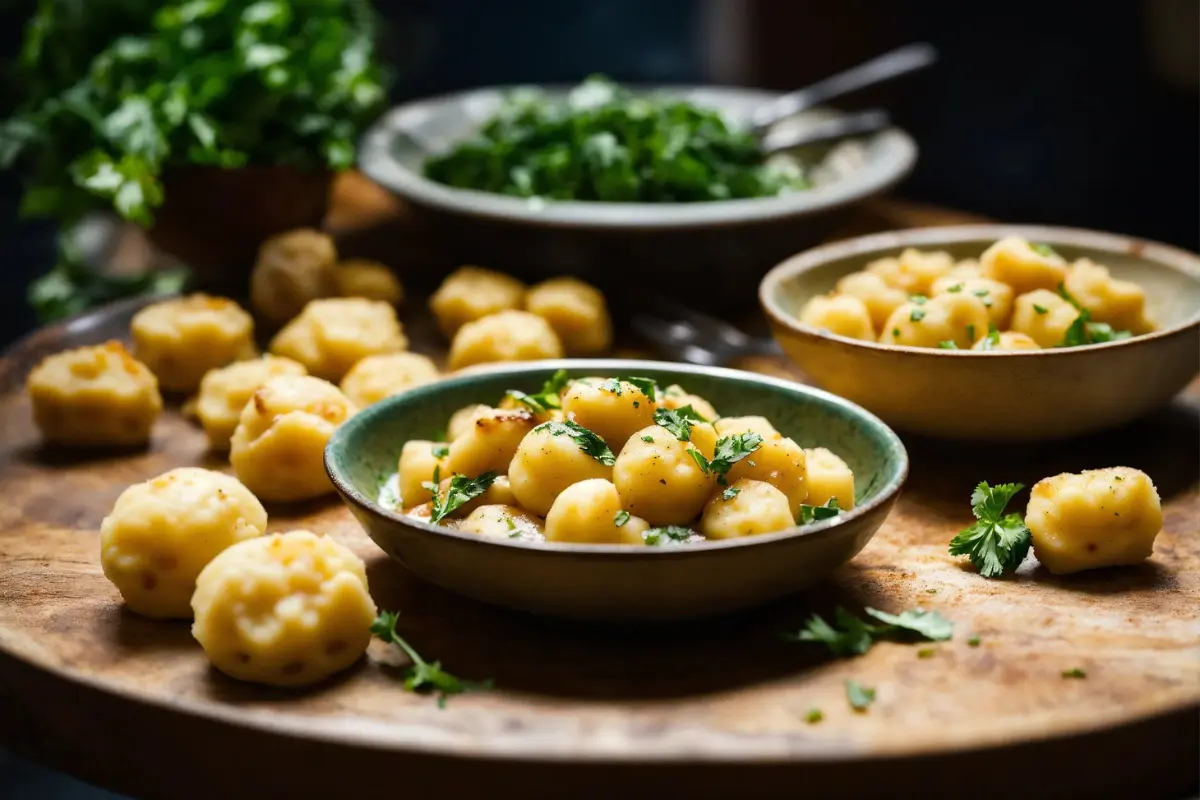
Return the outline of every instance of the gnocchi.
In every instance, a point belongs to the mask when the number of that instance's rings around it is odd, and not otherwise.
[[[361,259],[351,259],[339,263],[332,272],[336,293],[339,297],[356,297],[385,302],[393,306],[401,305],[404,295],[403,288],[398,278],[388,267],[377,262]]]
[[[195,404],[195,413],[208,438],[210,448],[216,451],[227,451],[242,411],[255,391],[271,378],[288,375],[299,376],[308,374],[302,364],[283,357],[266,355],[258,359],[236,362],[227,366],[209,371],[202,380]]]
[[[255,357],[257,353],[253,339],[253,320],[247,312],[231,300],[200,294],[153,303],[135,314],[130,325],[134,356],[154,372],[162,389],[174,392],[191,392],[197,389],[204,375],[210,370],[237,361]]]
[[[364,408],[390,396],[402,393],[414,387],[434,382],[440,377],[437,367],[428,357],[414,353],[390,353],[366,356],[351,367],[340,383],[341,391],[360,408]]]
[[[274,354],[290,358],[304,365],[311,375],[330,381],[340,381],[359,360],[371,355],[400,352],[407,349],[408,343],[393,307],[386,302],[356,298],[333,298],[312,301],[272,339],[269,349]]]
[[[539,360],[563,357],[563,348],[558,336],[550,325],[541,317],[525,311],[511,310],[500,312],[466,323],[457,330],[452,341],[448,358],[449,369],[456,370],[482,363]]]
[[[593,356],[607,351],[612,345],[612,324],[603,294],[593,286],[572,277],[559,277],[534,285],[525,295],[525,309],[544,319],[559,337],[566,353],[570,355]]]
[[[872,341],[876,338],[868,307],[861,299],[849,294],[841,294],[829,296],[817,296],[806,302],[799,315],[799,320],[806,325],[848,338]]]
[[[526,288],[521,282],[505,274],[474,266],[463,266],[447,276],[429,300],[430,307],[442,332],[451,338],[466,324],[503,311],[518,310],[524,307]]]
[[[334,271],[337,255],[333,239],[328,235],[314,229],[298,229],[279,234],[265,241],[260,247],[251,275],[250,295],[252,308],[265,320],[274,325],[282,325],[298,315],[309,302],[333,295],[338,287]]]
[[[376,616],[363,561],[343,544],[305,530],[294,530],[239,542],[220,553],[200,572],[191,604],[195,619],[191,631],[213,666],[230,677],[256,683],[288,687],[314,684],[352,665],[364,654],[371,639],[371,627]]]

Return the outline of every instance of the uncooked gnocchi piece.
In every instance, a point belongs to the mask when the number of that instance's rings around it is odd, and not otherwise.
[[[208,436],[210,448],[219,451],[227,451],[230,446],[230,441],[244,408],[254,392],[271,378],[288,375],[301,376],[307,374],[304,366],[290,359],[269,355],[256,359],[236,362],[227,366],[209,371],[202,379],[195,407],[196,415]]]
[[[385,302],[356,298],[333,298],[311,301],[299,315],[285,326],[271,341],[270,350],[274,354],[290,358],[304,365],[311,375],[330,381],[339,381],[360,360],[370,355],[401,352],[407,349],[408,343],[393,307]]]
[[[1053,291],[1038,289],[1016,298],[1011,326],[1012,330],[1027,336],[1043,348],[1050,348],[1060,346],[1064,343],[1068,330],[1079,316],[1079,311],[1073,305]]]
[[[199,575],[191,602],[195,618],[191,631],[214,667],[233,678],[267,685],[298,686],[314,684],[352,665],[363,655],[370,641],[376,607],[369,593],[364,562],[343,544],[304,529],[247,540],[228,548],[210,562]]]
[[[46,442],[75,446],[127,446],[143,444],[149,440],[152,427],[162,410],[162,400],[154,374],[144,365],[136,360],[119,342],[111,341],[105,344],[68,350],[46,357],[30,372],[27,381],[34,421]]]
[[[463,266],[447,276],[436,292],[431,297],[429,303],[440,328],[446,336],[452,337],[466,324],[503,311],[522,309],[525,298],[525,286],[519,281],[505,274],[473,266]]]
[[[452,341],[447,364],[452,371],[482,363],[525,361],[559,358],[563,357],[563,348],[558,336],[546,321],[537,315],[523,311],[510,310],[496,313],[465,324],[456,332]]]
[[[235,361],[252,358],[258,354],[253,341],[253,321],[249,314],[231,300],[200,294],[193,294],[185,297],[153,303],[139,311],[130,321],[134,356],[154,372],[162,389],[174,392],[192,392],[198,387],[205,373]]]
[[[908,301],[908,294],[903,290],[891,285],[878,273],[863,271],[844,276],[836,285],[836,293],[856,297],[864,303],[869,313],[873,330],[881,330],[893,312],[900,306]]]
[[[612,345],[612,324],[603,294],[593,286],[572,277],[561,277],[545,281],[530,288],[525,296],[525,308],[548,322],[560,339],[567,355],[592,356],[606,352]]]
[[[916,347],[939,347],[942,342],[953,342],[958,349],[968,349],[979,336],[988,331],[989,320],[988,311],[979,297],[959,292],[943,294],[923,300],[919,297],[897,309],[889,319],[880,335],[880,343]]]
[[[862,300],[850,294],[815,295],[802,307],[797,318],[802,324],[848,338],[872,341],[876,338],[868,308]]]
[[[1002,332],[992,332],[982,337],[970,349],[977,351],[1003,351],[1034,350],[1041,349],[1037,342],[1025,334],[1015,331],[1006,331]]]
[[[708,502],[703,511],[698,528],[700,533],[710,539],[725,539],[756,535],[794,528],[796,507],[786,495],[773,485],[763,481],[748,479],[732,481],[729,491],[718,491]]]
[[[243,410],[231,441],[230,461],[237,476],[257,497],[269,502],[293,502],[321,496],[334,490],[324,468],[324,449],[335,429],[356,412],[355,405],[332,384],[311,376],[284,376],[270,379],[255,392]]]
[[[574,381],[561,396],[562,409],[568,419],[594,432],[603,439],[615,453],[620,451],[633,433],[653,424],[656,403],[634,384],[613,378],[600,381]]]
[[[130,486],[118,498],[112,512],[102,520],[100,531],[100,560],[105,576],[118,588],[127,606],[134,612],[152,618],[191,618],[190,603],[198,575],[213,558],[233,544],[262,535],[267,526],[267,513],[257,498],[240,481],[222,473],[198,468],[177,468],[150,480]]]
[[[954,265],[954,260],[948,253],[937,251],[920,251],[913,248],[907,248],[896,258],[883,258],[870,263],[866,267],[867,271],[878,275],[889,285],[901,290],[910,295],[916,294],[929,295],[933,282],[947,273]]]
[[[817,447],[806,449],[806,478],[808,493],[806,504],[815,506],[826,505],[831,498],[837,498],[838,507],[844,510],[853,508],[855,504],[855,485],[853,473],[844,460],[826,448]]]
[[[703,397],[686,391],[677,385],[672,385],[663,390],[657,400],[660,407],[675,410],[688,406],[705,419],[711,422],[719,419],[719,414],[713,405]]]
[[[1159,495],[1150,478],[1141,471],[1126,467],[1114,467],[1075,474],[1067,473],[1043,479],[1033,487],[1025,518],[1037,560],[1054,574],[1065,574],[1102,567],[1138,564],[1151,556],[1155,538],[1162,528],[1163,517]]]
[[[351,259],[339,263],[332,272],[337,295],[341,297],[356,297],[385,302],[393,306],[401,305],[404,295],[403,288],[398,278],[389,268],[380,263],[363,259]]]
[[[536,422],[532,414],[525,410],[487,409],[478,413],[466,431],[454,439],[450,445],[447,468],[451,473],[463,474],[473,478],[491,470],[506,475],[522,440],[534,427]]]
[[[522,439],[509,467],[512,491],[520,505],[538,515],[546,516],[558,495],[570,485],[586,480],[599,478],[612,480],[612,467],[604,464],[582,450],[578,443],[568,435],[555,433],[555,426],[539,425]]]
[[[691,442],[682,442],[666,429],[655,424],[633,433],[617,455],[613,471],[613,480],[624,508],[653,525],[686,525],[700,513],[714,486],[714,478],[699,465],[689,451],[695,449],[708,460],[712,458],[715,433],[711,426],[693,425]],[[696,432],[705,428],[713,431],[707,442],[701,441]]]
[[[434,382],[440,378],[437,368],[428,357],[414,353],[389,353],[366,356],[356,363],[341,381],[340,388],[360,409],[391,396],[403,393],[414,387]]]
[[[934,281],[931,291],[934,296],[950,293],[962,293],[978,297],[987,310],[990,324],[1001,330],[1008,326],[1013,306],[1013,290],[1007,285],[990,279],[978,277],[972,278],[960,278],[947,275]]]
[[[543,523],[539,518],[514,505],[497,504],[479,505],[455,526],[457,530],[497,538],[511,539],[540,540],[543,534]]]
[[[333,239],[325,233],[307,228],[281,233],[266,240],[260,247],[256,263],[251,274],[251,302],[254,309],[261,317],[274,325],[282,325],[299,314],[310,301],[335,295],[337,283],[334,273],[337,254]]]
[[[642,534],[650,527],[645,520],[635,517],[622,508],[622,499],[613,483],[601,477],[578,482],[568,487],[557,496],[545,520],[544,534],[547,541],[593,544],[643,543]]]
[[[1066,279],[1066,264],[1062,257],[1052,251],[1040,252],[1026,240],[1016,236],[1010,236],[996,242],[983,253],[980,260],[984,277],[1009,285],[1017,296],[1040,289],[1053,290]]]
[[[432,492],[424,485],[433,481],[435,472],[449,474],[445,464],[449,449],[447,444],[423,440],[410,440],[403,445],[398,463],[398,478],[400,495],[403,507],[407,508],[431,501]]]
[[[1085,258],[1075,261],[1067,271],[1064,287],[1076,301],[1089,312],[1093,321],[1110,324],[1115,330],[1127,330],[1136,335],[1152,331],[1156,327],[1146,316],[1146,298],[1144,290],[1133,282],[1113,278],[1108,269]]]

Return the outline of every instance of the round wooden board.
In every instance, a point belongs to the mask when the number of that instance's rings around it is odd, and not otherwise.
[[[417,580],[377,549],[336,499],[271,511],[271,530],[306,527],[333,535],[367,560],[372,595],[381,608],[401,610],[401,632],[419,651],[463,677],[496,679],[496,691],[452,698],[443,711],[432,698],[404,692],[397,678],[400,655],[377,641],[359,665],[322,687],[289,693],[238,683],[212,671],[184,623],[151,622],[126,612],[98,565],[97,526],[124,487],[181,464],[227,469],[225,460],[208,456],[202,434],[172,409],[160,421],[148,451],[87,457],[45,449],[32,425],[22,385],[27,369],[49,351],[124,336],[132,306],[126,305],[35,334],[0,360],[0,734],[10,747],[104,785],[147,798],[393,796],[399,792],[492,793],[506,785],[526,796],[637,796],[668,791],[693,797],[715,796],[928,794],[1153,796],[1189,790],[1196,782],[1200,696],[1200,501],[1200,392],[1197,387],[1170,409],[1120,431],[1078,442],[1012,449],[908,441],[913,473],[894,514],[862,554],[818,589],[743,616],[684,626],[643,630],[598,629],[525,617],[462,599]],[[976,480],[1033,482],[1045,474],[1119,464],[1145,469],[1163,494],[1166,515],[1153,558],[1143,566],[1056,579],[1030,559],[1011,579],[987,581],[945,551],[948,540],[970,520],[967,498]],[[920,606],[936,609],[956,623],[956,637],[919,659],[920,645],[880,643],[862,658],[832,659],[823,647],[782,642],[774,635],[839,605],[897,610]],[[842,682],[851,678],[878,691],[866,714],[849,709]],[[415,343],[436,346],[426,322],[409,326]],[[754,368],[786,373],[784,366],[764,359]],[[1063,671],[1085,669],[1087,679],[1063,679]],[[815,726],[804,719],[814,707],[825,715]]]

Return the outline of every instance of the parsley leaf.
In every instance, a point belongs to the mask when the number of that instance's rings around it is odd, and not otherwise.
[[[484,681],[469,681],[460,679],[443,669],[440,662],[426,662],[395,630],[400,613],[396,612],[381,611],[371,626],[371,634],[389,644],[395,644],[406,654],[412,663],[403,672],[405,690],[417,693],[436,692],[438,696],[438,706],[444,709],[448,696],[473,691],[485,691],[493,688],[493,681],[489,679]]]
[[[831,497],[822,505],[800,504],[797,520],[798,524],[803,525],[835,517],[840,513],[840,508],[836,497]]]
[[[860,712],[864,712],[874,701],[876,697],[876,689],[863,686],[851,679],[845,679],[845,689],[848,702],[855,711]]]
[[[940,341],[938,344],[938,348],[943,349],[954,350],[958,349],[956,342],[953,340],[947,340],[945,341]]]
[[[445,444],[435,444],[431,449],[431,453],[436,457],[434,458],[442,459],[447,457],[449,453],[449,447]]]
[[[1046,244],[1040,243],[1035,243],[1031,242],[1029,245],[1030,249],[1042,256],[1047,257],[1054,257],[1059,255],[1053,248]]]
[[[1033,308],[1036,313],[1040,315],[1043,315],[1049,312],[1047,308],[1037,304],[1033,304]]]
[[[609,392],[618,396],[621,396],[623,392],[620,379],[615,378],[611,378],[601,383],[599,387],[602,390]]]
[[[781,636],[788,641],[820,642],[826,644],[834,655],[842,657],[865,654],[874,642],[874,637],[884,629],[864,622],[843,608],[839,606],[835,613],[835,621],[840,629],[826,622],[820,615],[814,614],[805,623],[805,627],[795,634],[786,633]]]
[[[895,628],[913,632],[927,639],[935,641],[951,639],[953,633],[954,623],[944,617],[935,611],[926,611],[922,609],[908,610],[898,615],[890,614],[867,606],[864,613],[878,620]]]
[[[1080,304],[1078,300],[1069,293],[1064,284],[1060,282],[1057,287],[1058,294],[1078,310],[1079,314],[1067,329],[1060,347],[1071,347],[1115,341],[1132,338],[1132,331],[1120,331],[1113,330],[1111,326],[1106,323],[1092,322],[1090,312]]]
[[[730,485],[729,487],[725,488],[721,495],[723,500],[727,501],[731,500],[739,494],[740,490]]]
[[[921,308],[914,308],[910,314],[910,320],[913,322],[918,322],[922,320],[926,315],[926,311]]]
[[[614,516],[614,523],[616,527],[622,527],[628,522],[631,517],[628,511],[621,509]]]
[[[823,719],[823,713],[820,709],[812,708],[805,715],[805,722],[808,724],[815,724],[820,723]]]
[[[437,492],[437,484],[434,484],[432,503],[431,523],[436,524],[466,503],[484,494],[499,475],[494,471],[488,471],[473,479],[461,474],[456,474],[452,477],[444,497]],[[435,481],[437,478],[437,468],[435,468]]]
[[[976,327],[972,324],[968,324],[966,328],[967,336],[971,342],[975,342]]]
[[[1086,345],[1090,343],[1087,331],[1087,324],[1090,318],[1090,313],[1086,309],[1082,309],[1067,329],[1060,347],[1073,347]]]
[[[507,395],[522,403],[536,413],[544,413],[550,410],[561,409],[561,393],[569,381],[566,369],[560,369],[554,373],[552,377],[545,382],[539,392],[531,395],[515,390],[508,390]]]
[[[971,495],[972,512],[978,521],[958,534],[949,544],[950,555],[968,555],[983,577],[998,577],[1020,565],[1028,553],[1031,543],[1031,534],[1018,513],[1003,514],[1008,503],[1024,486],[1018,483],[1003,484],[992,487],[982,481]]]
[[[660,545],[670,543],[684,543],[693,535],[691,529],[679,526],[652,527],[643,533],[643,539],[647,545]]]
[[[725,482],[725,476],[735,463],[750,455],[760,448],[763,442],[761,435],[748,431],[718,439],[714,451],[714,458],[708,462],[708,471],[716,475],[723,486]]]
[[[993,324],[989,324],[989,333],[981,340],[979,349],[982,351],[990,351],[996,349],[1000,343],[1000,335],[997,327]]]
[[[1132,337],[1132,332],[1128,330],[1114,330],[1108,323],[1094,323],[1090,322],[1085,325],[1088,342],[1094,344],[1122,340],[1127,339]]]
[[[644,435],[640,437],[642,442],[651,443],[655,442],[653,436],[649,435]]]
[[[615,464],[615,456],[605,441],[596,433],[570,420],[554,421],[543,423],[534,428],[535,431],[546,431],[555,436],[564,435],[571,437],[584,452],[606,466],[611,466]]]
[[[955,284],[946,288],[946,291],[950,293],[958,293],[963,290],[963,286],[960,282],[959,284]]]
[[[1067,679],[1081,679],[1086,678],[1086,672],[1079,668],[1074,668],[1062,672],[1062,678]]]
[[[620,379],[630,384],[636,387],[652,401],[656,400],[658,389],[656,381],[654,379],[646,377],[630,376]]]
[[[666,429],[679,440],[685,442],[690,441],[690,429],[692,425],[699,423],[707,423],[706,419],[701,415],[689,404],[677,409],[660,408],[654,411],[654,423]]]

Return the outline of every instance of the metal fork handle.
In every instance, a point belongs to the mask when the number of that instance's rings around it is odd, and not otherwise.
[[[821,121],[798,131],[772,130],[762,140],[760,149],[764,156],[807,145],[837,140],[876,132],[890,126],[890,118],[884,110],[873,109]]]
[[[754,111],[750,120],[753,132],[760,134],[781,120],[840,96],[856,91],[862,88],[923,69],[936,61],[937,51],[932,45],[925,43],[916,43],[899,48],[806,87],[782,96]]]

